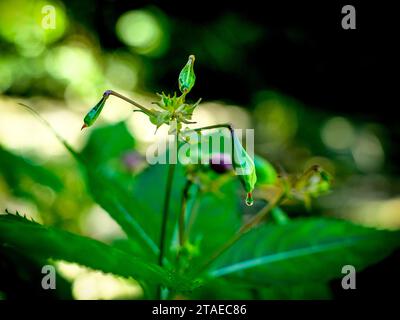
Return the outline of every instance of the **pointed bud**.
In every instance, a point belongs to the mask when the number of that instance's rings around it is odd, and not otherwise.
[[[84,124],[81,129],[81,130],[94,124],[94,123],[100,114],[102,110],[109,95],[104,94],[102,98],[86,115],[84,119]]]
[[[196,77],[194,71],[194,63],[195,59],[194,55],[190,55],[187,63],[181,71],[179,75],[178,82],[180,91],[184,94],[187,94],[191,90],[195,83]]]
[[[248,201],[246,201],[250,206],[253,202],[252,197],[252,192],[256,183],[257,179],[255,166],[253,160],[246,151],[243,147],[233,130],[232,129],[233,149],[233,156],[232,163],[233,161],[233,166],[247,194]]]

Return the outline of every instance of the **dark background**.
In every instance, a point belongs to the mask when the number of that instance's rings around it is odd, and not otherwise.
[[[388,1],[379,2],[332,1],[328,2],[310,1],[248,1],[178,2],[174,5],[164,1],[136,1],[132,2],[115,0],[85,1],[64,1],[68,14],[98,35],[102,48],[112,50],[125,46],[116,37],[113,27],[121,14],[129,10],[153,5],[163,11],[173,22],[170,28],[172,45],[164,56],[151,60],[154,67],[153,77],[146,79],[146,87],[160,89],[175,88],[175,75],[182,62],[190,53],[197,52],[197,82],[192,94],[207,100],[220,99],[252,108],[254,92],[267,87],[278,90],[305,103],[310,111],[321,110],[366,121],[378,121],[389,128],[389,140],[400,141],[396,103],[394,99],[397,62],[396,54],[395,9]],[[246,43],[235,29],[216,30],[213,26],[217,20],[227,14],[231,14],[255,26],[259,37],[253,43]],[[349,4],[356,8],[356,30],[345,30],[341,27],[342,7]],[[220,66],[215,59],[210,37],[222,46],[226,65]],[[389,156],[393,162],[400,162],[400,156],[396,149],[391,149]],[[393,173],[399,174],[398,166],[392,166]]]

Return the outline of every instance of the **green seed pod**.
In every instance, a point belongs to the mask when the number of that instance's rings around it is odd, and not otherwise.
[[[254,160],[255,167],[257,176],[257,185],[264,185],[273,184],[276,182],[277,178],[277,174],[273,166],[266,160],[259,156],[255,155]]]
[[[188,61],[184,67],[181,71],[179,75],[178,82],[180,91],[184,94],[185,94],[189,93],[193,86],[194,86],[196,78],[194,71],[194,65],[195,57],[194,55],[190,55]]]
[[[86,115],[84,119],[84,123],[81,129],[81,130],[94,124],[94,123],[100,114],[103,108],[108,97],[109,96],[105,94],[102,98]]]
[[[243,147],[235,133],[232,131],[233,160],[233,166],[244,188],[247,193],[246,202],[247,205],[252,205],[253,203],[252,192],[257,181],[256,169],[253,160],[246,151]]]

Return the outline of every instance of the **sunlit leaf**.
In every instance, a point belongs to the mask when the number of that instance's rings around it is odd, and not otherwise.
[[[21,219],[10,218],[6,216],[0,216],[0,243],[4,245],[10,246],[32,255],[40,257],[73,262],[101,271],[139,280],[144,280],[152,283],[161,284],[171,288],[176,288],[177,284],[181,285],[183,283],[172,277],[168,272],[153,264],[134,257],[120,250],[95,240],[77,235],[58,229],[44,226],[26,221],[20,221]]]
[[[59,177],[47,169],[42,165],[35,164],[31,159],[13,153],[5,149],[0,146],[0,167],[3,168],[2,175],[13,192],[18,196],[22,196],[30,198],[33,197],[32,190],[28,190],[26,186],[24,186],[23,182],[27,177],[36,183],[49,187],[55,191],[61,191],[63,185]]]

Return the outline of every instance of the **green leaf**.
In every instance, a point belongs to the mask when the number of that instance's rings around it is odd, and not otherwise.
[[[110,215],[121,227],[130,239],[138,241],[156,258],[159,251],[159,247],[155,244],[159,242],[159,232],[161,224],[162,199],[164,198],[164,188],[158,186],[165,186],[167,174],[167,165],[159,165],[151,166],[146,169],[134,179],[131,184],[116,179],[112,171],[99,166],[95,167],[82,155],[77,153],[52,127],[49,123],[45,120],[33,109],[27,106],[26,107],[30,110],[48,127],[55,136],[65,147],[81,166],[86,176],[88,185],[91,193],[97,203],[105,209]],[[178,164],[176,169],[172,193],[172,199],[178,199],[181,195],[185,180],[182,166]],[[177,212],[179,213],[180,203],[176,201],[171,201],[171,221],[175,221]],[[172,237],[173,224],[169,223],[167,240]]]
[[[332,292],[330,288],[328,283],[320,282],[308,282],[306,283],[302,283],[291,285],[278,285],[265,287],[257,286],[259,287],[257,299],[270,300],[274,299],[285,300],[321,300],[332,299]]]
[[[27,221],[19,221],[20,219],[11,218],[7,216],[0,216],[0,244],[13,247],[26,253],[38,257],[74,262],[97,270],[122,276],[164,285],[170,288],[177,288],[177,283],[181,290],[185,282],[178,279],[174,279],[170,274],[156,265],[131,256],[120,250],[95,240],[77,235],[61,230],[55,228],[47,227]]]
[[[158,111],[154,110],[153,113],[155,115],[151,115],[149,118],[151,123],[155,125],[157,130],[158,130],[158,128],[164,124],[169,124],[171,120],[171,112],[169,111]]]
[[[155,260],[159,250],[158,246],[160,233],[162,207],[165,191],[165,187],[167,175],[167,165],[159,165],[149,166],[136,176],[129,184],[116,177],[113,171],[108,170],[105,168],[94,168],[86,164],[85,160],[80,160],[86,173],[88,186],[93,197],[98,204],[102,206],[121,227],[126,233],[130,239],[137,241],[149,251]],[[172,199],[180,199],[184,183],[184,175],[182,166],[178,164],[176,168],[172,193]],[[173,221],[176,221],[176,215],[179,211],[180,207],[180,201],[172,201],[170,211],[171,211],[170,222],[168,226],[167,239],[171,239],[174,226]]]
[[[105,169],[100,167],[94,168],[87,164],[85,160],[78,157],[78,160],[82,166],[87,178],[87,183],[94,199],[101,207],[107,211],[110,215],[122,228],[129,238],[139,242],[155,256],[159,253],[159,249],[152,238],[148,235],[148,231],[152,229],[147,226],[146,231],[143,227],[143,223],[150,217],[155,215],[149,208],[142,204],[138,197],[136,197],[137,193],[134,193],[129,187],[129,185],[122,185],[118,179],[117,179]],[[149,225],[145,223],[144,225]]]
[[[15,195],[30,198],[35,198],[31,188],[28,188],[23,182],[28,178],[35,182],[48,187],[58,192],[62,190],[63,185],[59,177],[48,170],[42,165],[35,164],[31,159],[15,154],[5,149],[0,146],[0,167],[4,169],[1,174],[4,178],[6,183],[8,184]]]
[[[96,167],[106,165],[115,169],[121,171],[121,159],[124,154],[125,153],[134,149],[135,145],[135,139],[128,130],[124,122],[119,122],[114,124],[96,127],[94,130],[91,130],[89,138],[81,153],[91,165]]]
[[[153,241],[135,218],[135,216],[142,216],[144,220],[146,216],[146,208],[141,206],[136,202],[133,192],[131,194],[112,177],[111,177],[100,168],[93,167],[89,161],[83,156],[79,154],[55,131],[53,127],[32,108],[28,106],[23,105],[35,115],[53,134],[64,146],[75,160],[79,163],[86,174],[92,194],[96,200],[110,215],[121,227],[131,239],[137,240],[147,248],[154,254],[158,254],[158,249]]]
[[[113,174],[101,167],[93,168],[82,159],[78,160],[82,164],[86,177],[90,192],[96,202],[109,213],[112,218],[118,223],[129,238],[140,243],[149,253],[155,259],[159,252],[157,232],[159,225],[153,219],[160,216],[159,212],[154,212],[143,200],[143,191],[135,192],[134,185],[123,184]]]
[[[142,184],[137,182],[144,180],[143,183],[150,181],[164,179],[160,176],[147,176],[150,169],[146,169],[135,177],[118,172],[117,166],[113,165],[115,159],[120,157],[123,152],[132,148],[135,142],[134,138],[129,133],[124,123],[116,124],[96,129],[91,136],[87,145],[83,150],[78,161],[82,164],[90,192],[96,202],[103,207],[120,226],[130,238],[136,241],[149,252],[155,262],[155,256],[158,255],[159,249],[156,243],[158,243],[158,233],[154,232],[159,229],[158,219],[162,210],[154,212],[148,204],[154,202],[152,196],[153,194],[152,187],[144,188]],[[162,195],[160,195],[160,201],[157,201],[161,203]],[[147,193],[142,191],[147,189]]]
[[[193,86],[194,86],[196,78],[193,67],[195,59],[194,55],[190,55],[188,61],[184,67],[181,71],[179,75],[178,82],[180,91],[184,94],[185,94],[189,93]]]
[[[159,164],[155,165],[151,165],[137,175],[129,192],[135,199],[134,205],[142,208],[142,212],[136,217],[139,222],[143,227],[148,235],[157,243],[159,243],[160,232],[163,206],[163,202],[165,195],[165,188],[167,179],[168,165],[164,164]],[[177,217],[177,214],[180,213],[182,192],[185,183],[184,170],[182,165],[178,163],[175,169],[173,185],[171,193],[170,211],[167,235],[167,243],[170,242]],[[167,157],[169,156],[167,151]]]
[[[266,286],[257,281],[252,282],[250,281],[232,281],[232,279],[222,277],[206,283],[197,289],[190,295],[190,299],[201,300],[234,300],[238,299],[243,300],[269,300],[308,299],[328,299],[332,297],[328,284],[324,283],[303,283],[295,285],[282,285]]]
[[[342,266],[350,264],[354,266],[358,271],[367,266],[378,261],[392,252],[395,248],[400,246],[400,231],[389,231],[363,227],[342,220],[319,218],[305,218],[291,221],[283,225],[271,224],[266,224],[248,233],[218,260],[209,274],[213,277],[230,275],[234,277],[243,278],[267,284],[291,284],[314,281],[327,281],[341,275]]]
[[[199,242],[201,255],[199,259],[204,260],[210,253],[215,251],[225,242],[240,228],[242,221],[242,215],[240,211],[240,204],[241,200],[238,196],[239,183],[235,178],[222,185],[220,189],[213,192],[201,193],[194,200],[190,199],[189,207],[193,208],[193,212],[188,218],[188,220],[194,219],[190,232],[190,239],[193,244]]]

